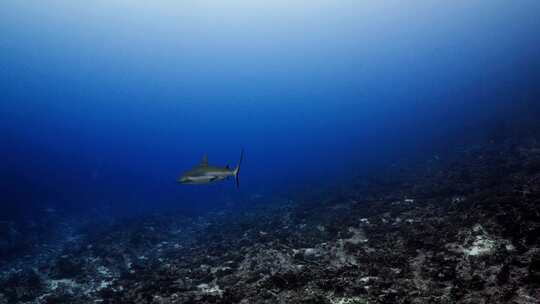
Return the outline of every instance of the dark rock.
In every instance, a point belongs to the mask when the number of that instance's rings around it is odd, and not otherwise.
[[[82,273],[83,267],[81,260],[72,256],[65,255],[67,256],[62,256],[58,258],[55,265],[52,270],[50,276],[55,279],[73,278]]]
[[[0,283],[0,288],[10,303],[15,303],[19,302],[29,301],[42,294],[45,287],[43,281],[38,273],[33,270],[25,270],[23,271],[17,272],[11,275],[4,281]]]
[[[503,285],[507,283],[510,277],[510,266],[507,264],[506,264],[502,266],[498,274],[497,275],[497,281],[498,285]]]
[[[528,277],[527,279],[529,283],[540,285],[540,254],[535,254],[532,258],[528,268]]]

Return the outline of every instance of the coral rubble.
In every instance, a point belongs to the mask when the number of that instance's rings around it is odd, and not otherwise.
[[[15,257],[8,263],[3,263],[0,278],[0,303],[322,303],[329,304],[376,303],[540,303],[540,143],[533,140],[517,143],[500,143],[466,149],[451,158],[428,163],[422,168],[377,180],[359,180],[346,188],[311,196],[307,194],[281,204],[258,204],[242,212],[221,212],[195,218],[166,215],[158,215],[118,221],[97,232],[83,232],[75,238],[67,238],[47,254],[32,254],[21,263]]]

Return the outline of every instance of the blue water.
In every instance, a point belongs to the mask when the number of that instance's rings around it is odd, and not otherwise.
[[[75,212],[104,207],[120,214],[141,213],[172,209],[194,213],[248,202],[251,196],[287,197],[289,191],[344,184],[397,162],[412,162],[442,154],[465,142],[486,139],[500,121],[520,119],[536,106],[540,91],[540,1],[526,1],[332,1],[136,1],[52,1],[45,2],[4,0],[0,4],[0,185],[2,208],[0,220],[27,216],[45,208]],[[179,174],[197,164],[206,152],[212,165],[235,165],[242,147],[246,151],[238,191],[232,181],[202,186],[179,185],[175,181]]]

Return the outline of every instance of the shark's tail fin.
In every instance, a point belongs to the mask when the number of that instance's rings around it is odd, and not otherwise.
[[[236,187],[239,188],[239,174],[242,161],[243,159],[244,151],[242,148],[239,161],[234,171],[233,172],[235,179],[236,183]]]

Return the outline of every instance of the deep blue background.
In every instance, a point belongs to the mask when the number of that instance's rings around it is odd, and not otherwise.
[[[347,183],[351,178],[404,159],[420,159],[450,150],[457,144],[490,136],[505,121],[518,121],[538,112],[540,57],[540,1],[455,1],[444,3],[433,1],[271,1],[160,1],[154,5],[141,1],[52,1],[40,2],[8,0],[0,2],[0,171],[2,212],[0,219],[30,214],[45,208],[76,211],[107,206],[120,213],[141,212],[171,208],[187,211],[200,211],[250,199],[255,193],[271,197],[297,187]],[[177,175],[199,162],[203,154],[208,152],[210,163],[218,165],[236,164],[242,146],[247,151],[238,192],[232,182],[193,187],[175,184]]]

